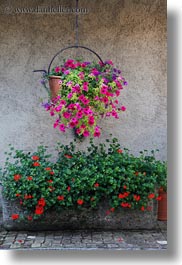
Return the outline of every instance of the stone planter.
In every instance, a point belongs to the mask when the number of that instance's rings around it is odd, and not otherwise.
[[[75,210],[65,210],[60,212],[52,210],[46,213],[41,219],[32,221],[19,221],[10,219],[13,213],[23,214],[22,208],[14,202],[9,201],[2,197],[3,215],[3,225],[6,230],[30,230],[34,231],[39,230],[62,230],[66,229],[75,230],[83,229],[90,230],[88,229],[99,230],[115,230],[128,229],[132,230],[141,229],[155,229],[157,226],[157,215],[156,206],[155,204],[152,211],[146,211],[142,212],[138,210],[124,209],[119,209],[112,213],[107,216],[106,212],[109,208],[107,202],[104,200],[98,209],[85,209],[81,211]]]

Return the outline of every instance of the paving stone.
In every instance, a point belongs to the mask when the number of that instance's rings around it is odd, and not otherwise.
[[[41,243],[34,243],[30,246],[33,248],[36,248],[41,247]]]
[[[84,250],[86,249],[93,250],[97,249],[100,250],[104,249],[113,250],[160,250],[167,251],[167,245],[159,244],[160,240],[162,242],[167,241],[167,232],[159,230],[157,231],[104,231],[85,231],[61,231],[31,232],[22,231],[16,232],[8,232],[6,231],[0,232],[0,249],[32,249],[36,248],[53,249],[80,249]]]

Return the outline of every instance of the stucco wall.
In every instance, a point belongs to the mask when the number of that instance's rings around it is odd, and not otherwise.
[[[166,0],[99,0],[79,0],[79,6],[87,9],[87,13],[79,13],[79,43],[95,50],[104,60],[111,59],[117,67],[121,69],[129,84],[127,89],[121,95],[122,102],[127,107],[127,111],[121,115],[121,119],[103,121],[104,130],[98,142],[109,136],[110,133],[119,138],[122,145],[135,152],[144,149],[160,148],[160,159],[166,159],[166,115],[167,90],[166,79]],[[72,138],[72,132],[62,134],[52,126],[53,120],[40,105],[40,98],[46,99],[47,95],[44,89],[39,85],[40,75],[31,72],[35,69],[47,68],[52,57],[57,51],[66,46],[75,43],[75,15],[64,13],[15,13],[15,8],[45,6],[54,6],[71,7],[76,5],[74,0],[47,1],[42,0],[36,1],[0,1],[0,32],[1,36],[0,49],[0,142],[0,162],[4,161],[3,152],[7,150],[8,144],[11,143],[17,148],[32,150],[41,143],[46,144],[52,149],[57,141],[68,143]],[[83,149],[88,141],[87,139],[78,146]],[[86,53],[88,60],[94,57],[90,54]],[[63,57],[70,57],[69,52],[65,52]]]

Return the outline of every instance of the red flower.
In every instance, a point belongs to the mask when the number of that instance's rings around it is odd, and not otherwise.
[[[133,173],[137,176],[139,175],[139,172],[137,172]]]
[[[155,196],[155,194],[153,193],[149,194],[148,197],[149,199],[153,199]]]
[[[24,204],[23,203],[22,199],[21,201],[20,199],[20,205]]]
[[[27,179],[27,180],[31,180],[29,181],[33,180],[32,176],[28,176]]]
[[[115,208],[113,207],[109,210],[112,212],[116,211],[115,210]]]
[[[67,191],[70,191],[71,189],[71,187],[69,185],[67,188]]]
[[[72,158],[72,156],[67,154],[63,155],[67,158]]]
[[[43,207],[46,205],[46,202],[44,198],[40,198],[38,202],[38,206]]]
[[[32,160],[37,161],[35,160],[39,160],[39,156],[32,156]]]
[[[122,187],[125,189],[127,189],[127,186],[125,185]]]
[[[140,200],[140,196],[139,195],[135,195],[133,196],[136,201],[139,201]]]
[[[56,198],[60,201],[63,201],[64,200],[64,196],[62,195],[61,195]]]
[[[95,183],[94,186],[95,187],[99,187],[99,183]]]
[[[124,194],[119,194],[118,197],[120,199],[124,198],[125,197]]]
[[[32,216],[28,216],[27,219],[30,221],[32,221],[33,217],[32,219]]]
[[[122,207],[127,208],[131,208],[131,204],[130,204],[126,202],[122,202],[121,205]]]
[[[34,161],[33,166],[38,167],[36,166],[40,166],[40,163],[39,162],[35,162]]]
[[[81,205],[85,202],[81,199],[78,199],[77,202],[77,204]]]
[[[141,211],[144,211],[145,209],[143,205],[141,208]]]
[[[14,176],[14,180],[17,181],[21,178],[21,175],[17,174],[15,175]]]
[[[27,195],[27,193],[24,197],[24,199],[32,199],[34,197],[31,195]]]
[[[56,174],[52,171],[48,173],[51,175],[53,175]]]
[[[22,195],[19,193],[18,193],[14,196],[19,197]]]
[[[53,180],[49,180],[46,182],[51,183],[53,182]]]
[[[50,171],[52,170],[50,169],[52,168],[48,167],[46,168],[45,169],[45,170]]]
[[[129,194],[129,192],[123,192],[125,193],[120,193],[118,196],[119,199],[122,199],[128,196]]]
[[[155,200],[159,201],[163,198],[160,196],[159,196],[155,198],[157,199]]]
[[[35,214],[39,215],[43,214],[44,210],[42,206],[38,205],[37,205],[35,210]]]
[[[11,218],[14,220],[18,219],[19,218],[19,214],[12,214]]]
[[[120,149],[117,150],[118,153],[122,153],[124,151]]]

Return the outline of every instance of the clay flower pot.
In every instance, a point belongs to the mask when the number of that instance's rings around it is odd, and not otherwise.
[[[51,99],[56,98],[56,96],[57,96],[60,89],[61,84],[60,83],[60,76],[49,76],[49,84],[51,95]]]
[[[159,200],[158,203],[158,220],[163,221],[167,221],[167,192],[163,191],[163,189],[160,189],[159,191],[159,195],[161,198],[160,202]]]

